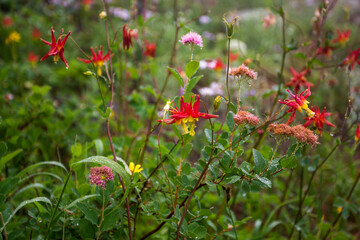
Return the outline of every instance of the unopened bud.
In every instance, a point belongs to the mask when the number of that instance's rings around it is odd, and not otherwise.
[[[107,17],[107,13],[104,11],[102,11],[99,15],[100,18],[106,20]]]
[[[87,71],[83,73],[84,75],[89,76],[96,75],[94,73],[90,71]]]
[[[221,102],[221,96],[217,96],[214,101],[213,104],[215,113],[216,112],[217,112],[220,106]]]
[[[233,19],[231,23],[227,22],[226,17],[224,14],[223,19],[223,20],[226,26],[226,31],[228,39],[229,38],[231,38],[233,34],[233,25],[238,21],[239,17],[237,17],[233,18]]]

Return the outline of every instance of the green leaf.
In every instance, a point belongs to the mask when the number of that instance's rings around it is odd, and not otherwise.
[[[108,106],[105,112],[104,112],[100,109],[102,108],[96,107],[94,108],[98,111],[102,118],[107,119],[110,117],[111,112],[111,108],[109,107]]]
[[[117,209],[113,211],[108,212],[110,213],[105,213],[104,220],[101,226],[101,232],[107,231],[114,228],[118,219],[119,219],[120,213],[121,212],[120,209]]]
[[[0,142],[0,160],[2,156],[4,156],[7,152],[7,146],[5,142]]]
[[[79,221],[79,225],[80,235],[82,239],[95,239],[95,228],[93,224],[91,222],[86,219],[82,219]]]
[[[205,237],[207,233],[207,231],[205,227],[198,224],[199,223],[193,222],[188,226],[188,230],[191,237],[196,238],[200,238],[200,239]]]
[[[199,213],[198,215],[203,216],[211,216],[212,214],[211,210],[207,209],[201,209],[200,208]]]
[[[13,159],[15,157],[24,150],[21,149],[18,149],[2,157],[0,161],[0,171],[4,168],[6,163]]]
[[[10,221],[19,210],[26,205],[31,203],[40,202],[45,202],[51,205],[52,205],[51,201],[48,198],[44,197],[36,197],[38,198],[29,199],[31,200],[26,200],[20,203],[20,204],[11,214],[6,220],[0,230],[1,233],[3,230]]]
[[[97,224],[98,220],[98,214],[96,210],[92,208],[85,204],[81,203],[76,203],[77,207],[84,213],[86,219],[88,219],[91,223],[96,224]]]
[[[227,174],[224,178],[223,183],[226,184],[231,184],[237,182],[240,178],[241,177],[237,175],[233,175]]]
[[[192,61],[188,63],[185,68],[185,72],[186,76],[190,79],[197,71],[199,67],[199,62],[197,61]]]
[[[186,158],[190,153],[192,151],[193,145],[192,143],[189,143],[185,145],[181,150],[181,157],[182,159],[186,159]]]
[[[168,69],[173,75],[177,80],[182,88],[183,86],[184,88],[184,81],[183,79],[177,70],[172,68],[168,67]]]
[[[20,180],[20,178],[16,177],[10,177],[5,179],[0,182],[0,193],[6,195],[8,194],[16,187]]]
[[[186,88],[185,93],[190,93],[191,91],[203,76],[204,75],[201,75],[191,78]]]
[[[228,126],[230,131],[232,131],[235,125],[235,123],[233,119],[234,117],[234,113],[231,111],[230,110],[227,116],[226,121],[226,122]]]
[[[264,177],[260,177],[259,175],[256,175],[257,180],[258,180],[266,186],[266,187],[271,188],[271,184],[272,185],[270,180]]]
[[[208,143],[212,143],[213,139],[212,134],[212,130],[207,128],[205,130],[205,135],[208,142]]]
[[[102,155],[103,153],[104,148],[103,143],[101,139],[95,139],[94,142],[97,156],[98,155]]]
[[[63,168],[67,173],[67,169],[66,168],[62,163],[54,161],[44,161],[46,162],[42,162],[34,164],[26,168],[16,175],[18,177],[23,177],[24,175],[32,170],[37,167],[44,165],[52,165],[57,166]]]
[[[128,172],[126,170],[124,166],[123,167],[124,162],[122,159],[117,157],[118,160],[122,162],[122,164],[120,164],[106,157],[100,156],[93,156],[80,161],[76,162],[71,165],[71,169],[74,166],[78,164],[85,163],[95,163],[97,164],[104,165],[111,168],[114,171],[120,175],[123,179],[126,186],[128,186],[130,183],[130,176]]]
[[[69,209],[74,206],[78,203],[86,200],[90,198],[92,198],[100,196],[100,194],[93,194],[91,195],[87,195],[83,197],[77,199],[70,204],[65,207],[65,209]]]
[[[255,173],[260,173],[264,171],[267,167],[267,162],[263,157],[259,151],[255,149],[253,149],[253,154],[254,158],[255,170],[254,168]]]
[[[280,163],[283,168],[295,168],[297,164],[297,158],[294,156],[290,156],[292,157],[285,158],[280,160]]]
[[[73,156],[77,157],[81,156],[82,152],[82,145],[79,143],[75,143],[75,144],[71,146],[71,152],[73,155]]]

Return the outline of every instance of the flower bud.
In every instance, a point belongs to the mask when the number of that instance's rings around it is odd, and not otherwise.
[[[215,113],[216,112],[217,112],[220,106],[221,102],[221,96],[217,96],[214,101],[213,104]]]
[[[100,19],[106,20],[107,18],[107,13],[104,11],[102,11],[99,15]]]
[[[96,75],[94,73],[90,71],[87,71],[83,73],[84,75],[89,76]]]

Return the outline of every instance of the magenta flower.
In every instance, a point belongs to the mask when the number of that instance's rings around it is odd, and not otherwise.
[[[190,32],[181,37],[181,41],[183,45],[196,45],[202,48],[203,46],[203,41],[201,35],[197,34],[199,33],[192,32]]]
[[[90,169],[90,173],[89,177],[90,179],[90,183],[105,189],[105,185],[107,181],[111,181],[114,179],[114,175],[111,169],[111,168],[104,166],[100,167],[94,167]]]

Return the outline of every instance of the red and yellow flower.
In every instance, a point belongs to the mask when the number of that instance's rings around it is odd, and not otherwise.
[[[100,46],[100,50],[98,50],[96,54],[93,48],[94,47],[90,47],[91,53],[92,51],[92,56],[91,60],[87,59],[77,58],[81,61],[85,63],[90,64],[92,61],[97,70],[97,75],[101,76],[102,74],[102,73],[101,69],[105,62],[109,60],[110,56],[108,52],[104,57],[103,54],[103,48],[104,47]]]
[[[132,29],[128,29],[126,23],[123,27],[123,49],[126,50],[124,49],[128,50],[130,47],[130,45],[133,46],[132,39],[132,31],[133,31]]]
[[[296,93],[299,91],[301,85],[302,86],[313,86],[313,84],[307,81],[307,80],[305,76],[309,71],[309,69],[308,68],[300,72],[297,72],[294,68],[290,67],[290,70],[292,74],[292,79],[291,77],[290,82],[287,83],[286,86],[293,86]]]
[[[320,114],[319,107],[317,106],[311,108],[315,113],[316,114],[312,117],[310,117],[304,118],[307,120],[304,125],[304,127],[307,127],[311,125],[312,123],[316,128],[316,133],[319,133],[321,136],[322,134],[322,133],[324,125],[325,124],[332,127],[336,127],[335,125],[326,120],[326,116],[327,117],[333,114],[331,113],[326,113],[326,106]]]
[[[156,44],[154,43],[148,43],[146,40],[145,42],[145,50],[144,55],[146,56],[153,57],[154,59],[155,55],[156,49]]]
[[[359,66],[360,64],[360,58],[359,60],[360,54],[360,46],[359,48],[355,50],[350,52],[344,60],[342,64],[342,66],[348,65],[350,70],[353,70],[354,67],[356,62]]]
[[[342,45],[343,47],[349,40],[349,38],[351,34],[351,30],[347,30],[341,31],[337,29],[336,32],[337,30],[337,36],[338,34],[337,38],[332,40],[331,42],[334,43],[338,43]]]
[[[212,118],[216,118],[219,116],[217,115],[213,115],[199,112],[200,97],[198,94],[195,98],[194,103],[192,102],[193,100],[193,96],[191,99],[190,103],[185,103],[184,100],[183,96],[181,97],[180,102],[180,111],[175,105],[175,108],[171,107],[169,111],[171,114],[169,119],[166,119],[158,120],[159,122],[163,122],[166,124],[171,124],[176,123],[177,125],[181,125],[184,134],[188,133],[193,136],[195,135],[195,131],[194,130],[196,126],[195,125],[196,121],[199,121],[199,118],[208,119]]]
[[[59,59],[60,58],[64,63],[67,69],[69,66],[63,54],[64,52],[64,46],[68,38],[71,33],[71,31],[69,31],[67,35],[66,35],[62,41],[61,37],[64,30],[62,29],[59,36],[58,40],[57,42],[54,35],[54,31],[53,27],[51,27],[52,41],[51,43],[42,39],[40,40],[51,47],[49,52],[39,60],[42,61],[46,59],[50,56],[54,56],[54,62],[57,63]]]
[[[355,142],[358,143],[360,142],[360,127],[358,123],[355,134]]]
[[[311,95],[310,86],[307,87],[309,88],[299,94],[293,94],[287,89],[286,91],[290,94],[293,99],[287,99],[283,101],[279,101],[279,103],[284,104],[290,107],[291,108],[287,111],[288,113],[292,112],[292,114],[286,124],[291,124],[294,120],[296,116],[296,111],[303,112],[303,110],[306,112],[307,116],[311,118],[314,117],[315,113],[308,107],[309,101],[305,100]]]

